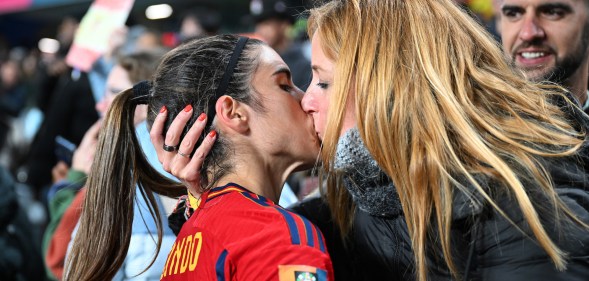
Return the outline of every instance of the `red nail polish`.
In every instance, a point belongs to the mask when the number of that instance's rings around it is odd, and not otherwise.
[[[217,133],[216,132],[215,130],[212,130],[209,134],[210,137],[213,138],[215,137]]]
[[[160,113],[162,113],[166,112],[167,109],[166,106],[162,106],[161,110],[160,108]]]
[[[206,114],[205,113],[201,113],[198,118],[199,121],[203,121],[206,117]]]
[[[188,105],[183,109],[185,110],[183,111],[188,112],[192,110],[192,106],[190,104]]]

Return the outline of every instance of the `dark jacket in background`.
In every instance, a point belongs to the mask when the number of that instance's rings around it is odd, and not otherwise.
[[[31,228],[33,227],[25,213],[19,204],[15,190],[15,183],[12,177],[7,170],[0,166],[0,263],[0,280],[23,281],[29,281],[44,280],[44,269],[40,251],[40,246],[35,239]]]
[[[312,72],[311,67],[311,63],[303,53],[303,46],[299,43],[292,43],[290,47],[280,54],[281,57],[288,66],[292,74],[292,79],[294,84],[299,88],[304,91],[307,89],[311,80]]]
[[[69,71],[55,90],[58,91],[53,94],[49,107],[40,129],[32,145],[29,157],[27,162],[28,170],[28,177],[27,182],[38,190],[50,184],[52,179],[51,171],[53,167],[57,162],[55,154],[55,137],[59,135],[77,145],[80,143],[84,135],[91,125],[97,121],[99,116],[95,108],[96,103],[86,74],[81,71],[79,78],[74,79]]]

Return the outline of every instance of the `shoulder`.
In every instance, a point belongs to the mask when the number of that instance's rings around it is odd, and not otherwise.
[[[327,253],[323,237],[319,229],[303,217],[282,208],[262,197],[248,192],[231,192],[207,201],[200,211],[190,218],[189,223],[193,228],[189,231],[185,224],[179,237],[185,233],[198,231],[202,233],[198,240],[203,240],[203,249],[207,249],[212,245],[223,249],[222,253],[216,258],[215,265],[223,272],[233,272],[229,274],[239,280],[275,280],[281,274],[294,274],[295,270],[306,269],[308,273],[323,276],[332,276],[333,272],[330,258]],[[334,280],[330,278],[316,280]]]
[[[261,241],[266,245],[271,247],[282,246],[302,246],[314,248],[322,252],[326,252],[324,240],[320,230],[312,223],[307,218],[285,209],[262,197],[251,193],[244,192],[228,194],[226,199],[228,203],[231,201],[239,204],[239,208],[225,208],[224,214],[228,217],[223,223],[231,227],[227,227],[227,233],[240,237],[239,243],[243,245],[250,241],[254,245]]]
[[[244,214],[243,221],[247,221],[245,217],[250,218],[248,227],[254,226],[253,231],[241,231],[241,238],[227,248],[229,257],[234,263],[237,269],[237,279],[250,280],[277,280],[296,280],[300,273],[309,278],[315,277],[315,280],[333,280],[333,272],[331,260],[327,251],[324,239],[319,229],[304,217],[275,205],[267,205],[262,202],[254,202],[260,205],[252,209],[249,214]],[[247,279],[251,276],[258,276],[253,279]]]

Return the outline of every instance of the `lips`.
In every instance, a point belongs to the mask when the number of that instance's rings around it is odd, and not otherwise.
[[[523,52],[519,54],[525,59],[534,59],[546,56],[546,52],[541,51],[539,52]]]
[[[529,48],[525,49],[516,51],[515,60],[518,65],[523,68],[536,68],[541,67],[552,61],[554,57],[554,53],[548,50],[544,49],[538,49]]]

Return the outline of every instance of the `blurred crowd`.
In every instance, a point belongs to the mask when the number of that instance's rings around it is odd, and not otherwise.
[[[179,29],[174,31],[154,30],[138,25],[128,26],[117,30],[111,36],[108,49],[89,72],[83,72],[68,65],[65,58],[74,40],[80,21],[73,17],[63,18],[54,37],[59,41],[59,49],[52,53],[43,52],[38,49],[4,45],[0,52],[0,193],[0,226],[3,230],[0,235],[0,267],[15,269],[19,273],[0,273],[0,280],[5,280],[1,276],[18,276],[19,280],[60,280],[60,270],[47,264],[47,251],[51,238],[49,231],[55,231],[61,218],[83,184],[89,170],[73,171],[74,151],[63,153],[63,143],[56,142],[56,138],[64,140],[78,147],[83,147],[83,140],[91,126],[96,123],[108,108],[109,93],[115,94],[125,88],[109,88],[108,77],[121,58],[142,52],[163,52],[194,38],[217,34],[232,29],[225,26],[219,12],[208,8],[183,12],[179,18]],[[265,41],[281,55],[293,74],[293,83],[303,90],[307,87],[311,76],[310,61],[310,45],[306,34],[305,15],[291,11],[283,1],[254,1],[250,8],[253,20],[249,35]],[[285,206],[301,199],[318,187],[318,181],[313,171],[296,173],[288,179],[286,192],[291,196],[283,196]],[[491,1],[458,1],[484,24],[491,33],[495,34]],[[74,192],[67,198],[58,194],[63,190],[67,190],[72,185],[78,185]],[[74,178],[72,172],[82,172],[82,177]],[[125,66],[131,81],[135,82],[129,69]],[[91,156],[85,161],[91,163]],[[7,261],[13,265],[4,266]]]

